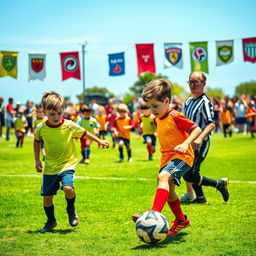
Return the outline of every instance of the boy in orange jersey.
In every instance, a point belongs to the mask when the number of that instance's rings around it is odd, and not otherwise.
[[[256,110],[253,105],[252,102],[249,102],[248,104],[248,108],[246,112],[246,117],[249,133],[250,131],[251,137],[252,138],[256,137],[254,135],[255,130],[253,129],[256,127],[254,127],[256,123]]]
[[[99,131],[99,138],[103,140],[105,140],[105,137],[107,133],[107,117],[105,113],[105,108],[103,106],[99,106],[98,108],[98,112],[96,116],[95,114],[95,118],[98,122],[100,126]],[[101,145],[97,146],[100,147],[100,146]]]
[[[128,157],[128,161],[131,162],[132,161],[132,157],[130,145],[130,131],[133,127],[133,123],[131,119],[128,115],[129,109],[128,111],[128,107],[124,104],[119,104],[117,108],[118,114],[119,112],[119,116],[115,121],[114,125],[116,136],[116,140],[118,145],[119,153],[119,160],[117,161],[121,162],[124,160],[123,147],[125,145],[127,152]]]
[[[147,147],[148,155],[148,159],[149,161],[153,160],[153,153],[155,153],[156,137],[156,126],[155,117],[152,113],[149,107],[143,102],[140,107],[142,114],[141,113],[139,122],[142,135],[143,135],[144,143],[146,143]]]
[[[227,104],[225,103],[223,106],[223,107],[220,113],[223,130],[224,135],[225,139],[227,135],[227,132],[231,138],[232,136],[232,115],[228,108]]]
[[[172,109],[170,105],[171,97],[171,84],[168,80],[162,79],[154,79],[143,89],[142,97],[156,117],[158,139],[160,143],[162,156],[158,178],[158,187],[156,191],[153,205],[151,210],[161,212],[166,202],[167,202],[175,217],[172,226],[168,232],[168,236],[174,236],[182,229],[190,225],[190,221],[187,216],[183,213],[179,199],[175,191],[175,186],[180,184],[180,178],[190,169],[193,164],[194,156],[193,150],[191,144],[199,135],[201,133],[201,129],[193,122],[184,116],[183,114]],[[140,215],[135,214],[131,217],[135,223]]]

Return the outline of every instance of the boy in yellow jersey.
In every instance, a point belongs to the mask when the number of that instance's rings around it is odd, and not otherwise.
[[[174,236],[182,229],[190,225],[190,221],[187,216],[183,213],[179,199],[175,191],[175,186],[180,184],[180,178],[190,169],[193,164],[194,156],[193,150],[191,144],[200,134],[201,130],[197,125],[182,114],[172,109],[170,105],[171,97],[171,84],[168,80],[162,79],[154,79],[143,89],[142,97],[156,117],[158,139],[161,147],[161,160],[160,169],[158,177],[158,187],[156,191],[153,205],[151,210],[161,212],[166,202],[167,202],[175,217],[172,226],[168,232],[168,236]],[[131,219],[136,222],[140,215],[134,214]]]
[[[117,108],[117,109],[119,116],[115,121],[114,123],[114,127],[116,136],[116,140],[118,145],[119,154],[119,158],[118,162],[122,162],[124,160],[123,147],[125,145],[127,152],[128,158],[128,162],[132,162],[132,156],[130,144],[130,131],[133,127],[133,123],[131,119],[128,115],[129,109],[128,111],[128,107],[124,104],[119,104]]]
[[[66,209],[69,217],[69,222],[71,226],[76,226],[79,221],[74,205],[75,201],[74,178],[75,168],[77,164],[76,150],[75,146],[74,137],[80,138],[84,137],[95,141],[107,148],[109,147],[108,141],[98,139],[97,137],[88,132],[83,128],[70,120],[63,119],[65,101],[62,96],[54,92],[46,92],[42,98],[42,104],[44,112],[48,119],[46,122],[42,122],[36,129],[34,140],[34,145],[35,167],[38,172],[42,172],[42,164],[39,157],[40,153],[40,143],[43,139],[46,153],[45,165],[43,172],[43,180],[41,190],[41,194],[43,197],[43,201],[44,209],[47,217],[47,221],[41,232],[50,232],[57,224],[54,214],[53,195],[55,196],[62,182],[62,188],[65,194],[67,205]]]
[[[24,113],[22,111],[18,111],[17,114],[16,118],[14,120],[14,125],[16,137],[17,139],[16,144],[16,148],[24,146],[23,145],[25,134],[26,128],[28,125],[28,124],[25,117],[24,118]]]
[[[88,106],[84,105],[84,107],[80,110],[83,114],[83,117],[77,122],[78,124],[79,125],[92,134],[98,134],[98,130],[100,126],[96,119],[90,115],[94,114],[93,113],[93,110]],[[90,162],[90,157],[91,149],[90,147],[92,143],[92,140],[83,138],[80,139],[81,149],[82,158],[81,161],[78,163],[82,163],[89,164]]]
[[[156,126],[155,117],[152,113],[150,109],[146,104],[147,103],[142,103],[140,107],[142,113],[140,116],[140,121],[139,119],[140,127],[141,131],[142,129],[142,134],[144,141],[147,145],[148,156],[148,160],[153,160],[153,153],[155,152],[156,138]]]

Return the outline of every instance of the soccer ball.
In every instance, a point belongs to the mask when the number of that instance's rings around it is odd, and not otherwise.
[[[139,238],[144,242],[149,244],[153,244],[160,243],[166,239],[169,228],[169,225],[167,220],[165,216],[160,213],[156,211],[150,210],[152,211],[147,211],[145,212],[140,216],[136,222],[136,232]]]

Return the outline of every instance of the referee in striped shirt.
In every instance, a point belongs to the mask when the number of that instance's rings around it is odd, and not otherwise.
[[[225,202],[229,200],[229,193],[227,188],[228,180],[227,178],[224,178],[216,180],[200,175],[200,166],[207,154],[210,146],[211,132],[215,126],[213,119],[213,105],[209,99],[204,92],[204,88],[206,84],[206,78],[204,74],[199,71],[195,71],[190,74],[188,83],[191,91],[192,96],[188,98],[185,104],[184,108],[184,112],[185,116],[195,122],[201,128],[202,132],[192,145],[195,154],[195,158],[194,163],[191,169],[183,176],[187,184],[187,192],[180,199],[181,203],[190,203],[194,202],[204,204],[208,203],[203,192],[202,186],[208,186],[215,187],[221,193],[223,198]]]

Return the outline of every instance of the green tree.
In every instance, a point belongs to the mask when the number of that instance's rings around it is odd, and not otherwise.
[[[211,97],[215,97],[222,98],[224,97],[224,93],[222,89],[220,88],[212,88],[208,87],[207,86],[206,91],[207,96]]]
[[[237,86],[236,86],[235,90],[235,94],[238,95],[239,95],[243,94],[252,96],[252,97],[256,95],[256,80],[253,80],[249,82],[245,82],[241,83]]]
[[[93,86],[95,87],[90,87],[85,90],[85,95],[99,94],[103,94],[107,96],[105,97],[116,97],[114,96],[116,95],[111,92],[105,87],[101,87]],[[83,99],[83,94],[80,94],[76,96],[79,100]]]

